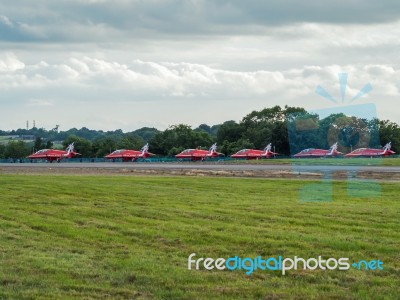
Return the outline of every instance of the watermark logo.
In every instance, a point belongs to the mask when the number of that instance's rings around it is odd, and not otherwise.
[[[315,90],[316,93],[328,100],[332,102],[337,104],[345,102],[345,98],[347,86],[348,74],[346,73],[338,73],[340,89],[341,101],[338,101],[336,98],[332,97],[330,93],[325,90],[322,86],[318,85]],[[373,87],[370,83],[366,83],[364,87],[360,89],[356,95],[349,100],[348,99],[348,103],[351,103],[372,91]]]
[[[316,86],[316,93],[337,106],[324,109],[312,110],[306,113],[292,113],[287,116],[287,124],[289,143],[292,159],[292,168],[295,173],[300,173],[308,171],[303,162],[299,164],[299,159],[309,158],[334,159],[358,149],[381,148],[379,134],[379,125],[376,107],[374,103],[362,104],[353,104],[354,101],[371,92],[373,88],[370,83],[365,84],[353,97],[347,99],[348,73],[338,73],[339,81],[340,97],[336,98],[320,85]],[[362,180],[358,178],[359,165],[365,164],[365,160],[354,159],[350,161],[341,161],[349,167],[341,169],[347,171],[347,193],[349,197],[378,197],[381,191],[379,184],[371,180]],[[336,161],[329,161],[330,166],[320,170],[323,174],[321,182],[304,185],[299,192],[299,201],[304,202],[323,202],[332,201],[333,195],[332,175],[336,170],[335,165]],[[376,158],[367,163],[376,165],[381,163],[381,159]]]
[[[243,271],[246,275],[250,275],[257,270],[262,271],[280,271],[282,275],[286,275],[288,270],[339,270],[344,271],[352,268],[358,270],[383,270],[383,262],[380,260],[362,260],[351,263],[349,258],[331,258],[323,259],[321,255],[316,258],[310,258],[306,259],[295,256],[292,258],[283,258],[283,256],[263,258],[260,256],[254,258],[234,256],[227,258],[219,258],[215,259],[211,258],[196,257],[196,253],[191,253],[188,258],[188,270],[199,270],[203,269],[208,270],[218,270]]]

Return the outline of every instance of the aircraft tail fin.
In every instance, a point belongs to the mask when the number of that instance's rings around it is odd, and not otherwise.
[[[224,154],[222,153],[217,152],[217,143],[215,143],[209,148],[209,152],[206,155],[206,157],[211,157],[224,156]]]
[[[383,154],[390,154],[394,153],[391,149],[391,142],[388,142],[383,148]]]
[[[72,153],[73,151],[74,153],[74,143],[70,143],[72,144],[69,144],[67,148],[66,147],[67,155],[68,155]]]
[[[338,142],[334,143],[330,148],[330,150],[328,154],[328,155],[332,155],[336,153],[337,151],[338,146]]]
[[[264,149],[264,153],[266,154],[272,151],[271,148],[272,150],[272,143],[269,143]]]
[[[209,149],[209,151],[211,154],[217,152],[217,143],[214,143]]]
[[[142,148],[141,150],[142,154],[142,155],[148,152],[149,148],[149,144],[147,142]]]
[[[63,156],[63,157],[68,158],[72,158],[78,155],[82,155],[81,154],[74,152],[75,146],[74,148],[74,143],[70,143],[66,149],[67,153],[64,155]]]
[[[149,156],[156,155],[154,154],[149,152],[149,144],[147,143],[141,148],[140,152],[141,150],[141,152],[140,156],[144,158],[147,158]]]

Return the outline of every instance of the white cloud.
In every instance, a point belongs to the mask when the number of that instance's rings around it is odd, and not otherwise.
[[[44,99],[29,99],[27,103],[26,102],[26,106],[31,107],[33,106],[38,107],[38,106],[41,107],[54,106],[54,103],[51,101]]]
[[[73,128],[78,122],[82,126],[111,129],[115,129],[118,124],[126,129],[132,129],[139,124],[173,124],[182,122],[197,125],[203,122],[212,124],[231,119],[238,120],[252,110],[275,105],[285,105],[300,106],[309,109],[330,107],[331,103],[315,94],[315,86],[321,85],[336,98],[340,98],[339,86],[337,74],[344,71],[349,73],[347,99],[352,97],[367,83],[371,83],[375,89],[370,94],[360,99],[360,103],[375,102],[381,114],[379,117],[398,121],[400,116],[397,110],[387,108],[400,95],[398,79],[400,72],[391,66],[374,64],[363,66],[352,65],[308,66],[302,68],[279,71],[262,70],[253,72],[225,70],[200,64],[161,62],[150,62],[135,60],[130,63],[123,63],[96,58],[84,57],[73,57],[62,63],[54,64],[42,61],[35,64],[25,64],[12,54],[7,54],[7,58],[0,61],[8,61],[7,67],[0,74],[0,90],[4,96],[3,101],[14,101],[10,108],[24,111],[26,104],[31,108],[25,115],[37,114],[36,119],[48,119],[52,114]],[[7,127],[7,117],[0,121],[0,126]],[[46,107],[47,112],[40,110],[35,111],[33,107]],[[28,94],[30,100],[25,100]]]
[[[26,65],[18,59],[15,54],[11,53],[3,53],[0,57],[0,72],[14,72],[18,70],[23,69]]]
[[[7,16],[1,15],[0,16],[0,22],[9,27],[13,27],[13,24]]]
[[[27,119],[35,119],[51,127],[64,121],[65,127],[82,126],[113,129],[119,127],[130,129],[146,124],[161,126],[182,122],[197,125],[203,122],[213,124],[229,119],[238,120],[249,111],[278,104],[320,108],[331,104],[314,92],[316,85],[324,86],[335,98],[340,98],[337,72],[349,72],[348,97],[354,96],[363,85],[370,82],[375,90],[357,101],[376,101],[381,116],[400,123],[398,98],[400,87],[399,60],[400,2],[393,0],[382,2],[366,1],[360,6],[358,1],[338,0],[320,6],[309,0],[289,6],[285,1],[272,1],[147,0],[117,0],[111,6],[108,0],[36,0],[34,7],[29,0],[0,4],[0,46],[4,52],[0,53],[0,129],[17,127]]]

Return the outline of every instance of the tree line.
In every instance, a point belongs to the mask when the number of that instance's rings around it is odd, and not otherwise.
[[[80,129],[73,128],[67,131],[49,130],[33,128],[29,130],[19,129],[8,132],[0,131],[0,135],[35,135],[35,142],[12,141],[7,144],[0,144],[0,158],[23,158],[37,150],[52,148],[55,141],[63,141],[59,147],[64,148],[74,141],[76,151],[82,154],[82,157],[102,157],[117,149],[139,149],[146,143],[150,143],[150,151],[161,156],[172,156],[188,148],[197,148],[208,149],[213,142],[218,142],[218,151],[226,155],[230,155],[244,148],[263,149],[268,142],[273,144],[275,151],[283,155],[290,155],[308,147],[327,149],[335,142],[339,142],[339,150],[345,153],[357,147],[381,147],[389,141],[392,141],[392,148],[396,153],[400,153],[400,128],[398,124],[392,121],[375,119],[369,120],[341,114],[334,114],[321,119],[317,114],[309,113],[302,107],[275,106],[249,113],[240,122],[230,121],[212,126],[202,124],[194,129],[184,124],[173,125],[163,131],[147,127],[125,133],[121,130],[110,131],[92,130],[84,127]]]

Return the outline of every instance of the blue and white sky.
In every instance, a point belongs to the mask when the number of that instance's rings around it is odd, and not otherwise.
[[[279,1],[273,0],[114,0],[15,0],[0,2],[0,130],[24,128],[27,120],[36,120],[36,126],[50,129],[59,124],[61,130],[84,126],[95,129],[111,130],[121,128],[127,132],[145,126],[152,126],[163,129],[172,124],[183,123],[196,126],[202,123],[215,124],[228,120],[239,120],[249,112],[276,105],[301,106],[311,110],[328,108],[335,105],[315,93],[316,86],[321,85],[335,97],[341,98],[337,73],[348,72],[347,99],[351,98],[367,83],[372,83],[373,91],[351,104],[376,103],[378,117],[400,123],[400,2],[396,0]]]

